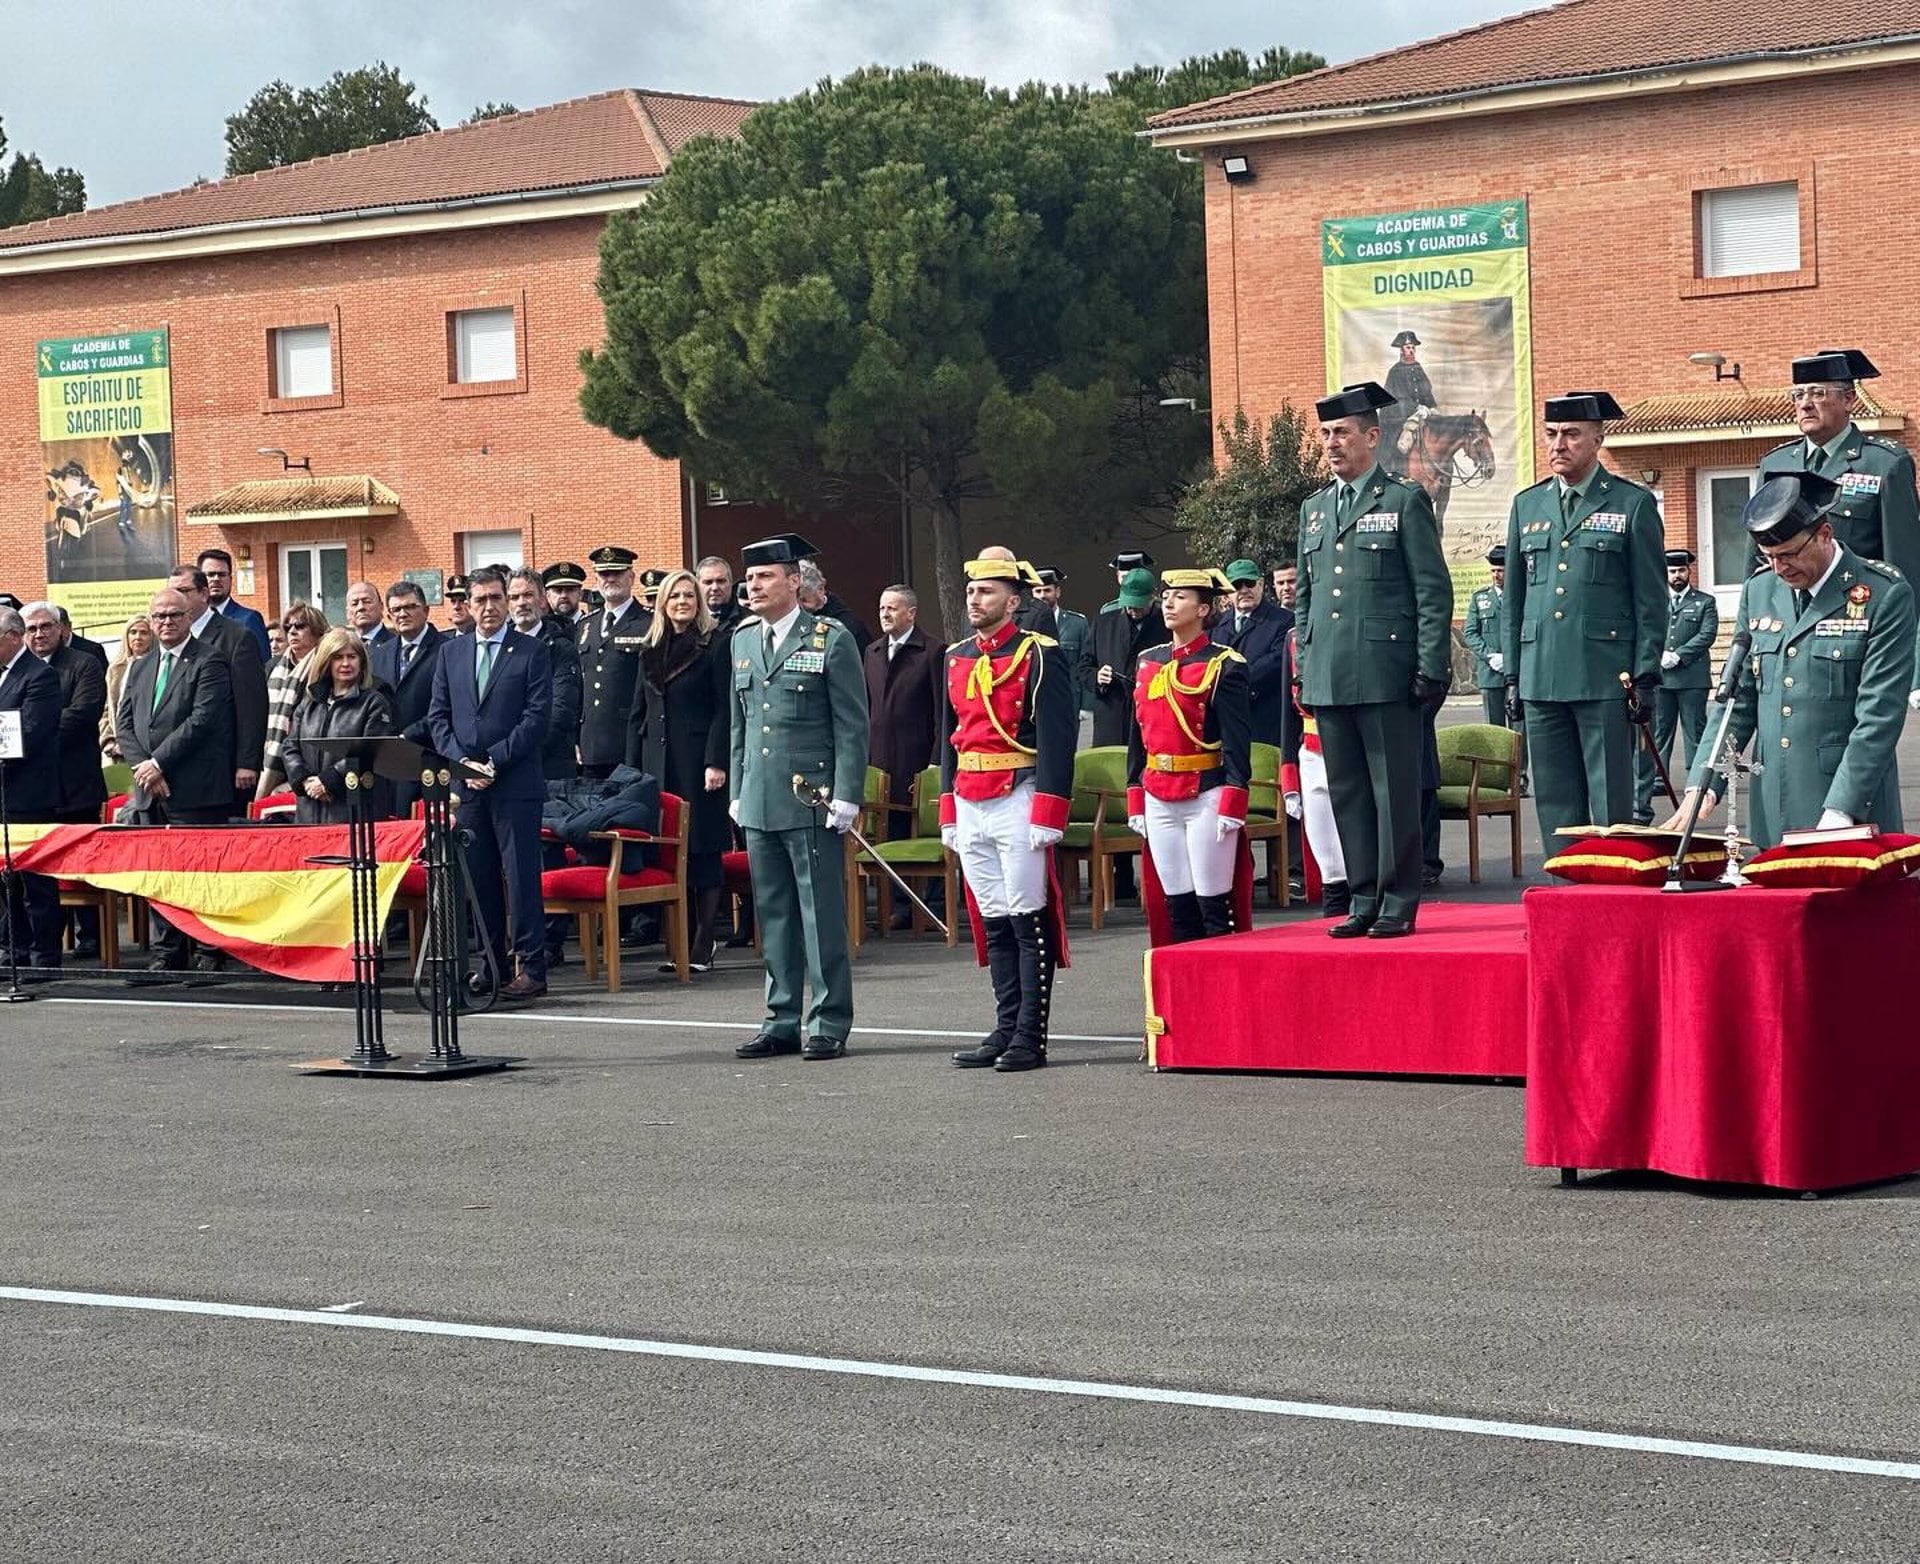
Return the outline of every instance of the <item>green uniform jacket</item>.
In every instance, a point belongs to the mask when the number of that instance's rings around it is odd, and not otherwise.
[[[1681,659],[1677,667],[1661,670],[1661,686],[1669,690],[1706,689],[1711,687],[1711,652],[1718,630],[1718,609],[1713,595],[1690,586],[1675,610],[1669,593],[1669,622],[1663,650],[1675,652]]]
[[[1056,637],[1076,686],[1076,709],[1082,711],[1090,710],[1092,703],[1091,693],[1079,687],[1078,672],[1081,659],[1091,642],[1092,628],[1087,616],[1063,606],[1056,606]]]
[[[1902,829],[1895,749],[1907,716],[1906,698],[1913,653],[1916,611],[1912,590],[1893,568],[1842,549],[1838,564],[1803,615],[1794,614],[1791,589],[1771,571],[1751,578],[1743,590],[1736,625],[1753,635],[1749,671],[1737,696],[1728,736],[1740,747],[1757,734],[1755,757],[1764,768],[1749,779],[1752,811],[1741,826],[1758,846],[1775,845],[1783,831],[1815,827],[1824,808],[1840,810],[1856,821],[1895,831]],[[1725,794],[1703,745],[1689,782]],[[1706,731],[1710,740],[1719,722],[1718,709],[1710,713]]]
[[[1487,585],[1473,593],[1463,620],[1462,639],[1475,659],[1475,686],[1483,690],[1504,688],[1505,676],[1493,670],[1488,660],[1492,654],[1505,654],[1504,618],[1505,592]]]
[[[1441,548],[1431,502],[1424,489],[1384,474],[1377,466],[1362,477],[1354,515],[1338,524],[1333,484],[1311,496],[1301,507],[1296,608],[1298,654],[1304,706],[1360,705],[1409,700],[1415,672],[1445,682],[1449,680],[1453,584]]]
[[[824,823],[825,814],[802,803],[793,795],[793,776],[802,774],[812,785],[826,787],[832,799],[858,803],[864,798],[869,712],[862,661],[852,634],[836,621],[803,610],[768,665],[763,622],[749,617],[735,632],[730,643],[732,692],[729,782],[741,827],[769,831],[802,829]]]
[[[1601,468],[1569,517],[1563,517],[1557,479],[1550,479],[1517,493],[1511,507],[1507,543],[1506,667],[1517,678],[1522,700],[1576,702],[1625,697],[1619,677],[1625,671],[1637,679],[1657,677],[1668,618],[1664,526],[1650,490]]]
[[[1822,474],[1840,484],[1841,492],[1826,515],[1842,545],[1861,557],[1880,559],[1895,566],[1909,580],[1920,579],[1920,505],[1913,458],[1902,445],[1865,434],[1850,423],[1837,467],[1831,466]],[[1806,437],[1796,437],[1764,455],[1758,469],[1760,480],[1780,474],[1802,473],[1808,469]]]

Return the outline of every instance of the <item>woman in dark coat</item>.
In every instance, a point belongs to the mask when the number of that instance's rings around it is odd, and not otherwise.
[[[656,777],[663,789],[688,803],[690,819],[682,823],[689,836],[688,882],[693,929],[688,960],[693,971],[711,970],[715,922],[723,894],[721,856],[731,846],[727,789],[729,745],[729,656],[725,632],[717,630],[692,571],[676,570],[661,583],[655,612],[640,654],[640,676],[634,688],[635,726],[643,726],[642,769]]]
[[[322,638],[308,662],[306,689],[285,736],[281,755],[288,781],[296,795],[296,823],[303,824],[345,823],[348,818],[345,778],[356,757],[330,748],[323,755],[318,740],[392,736],[397,730],[390,696],[373,681],[366,647],[358,635],[347,629],[332,629]],[[374,819],[391,814],[390,788],[377,782],[372,796]],[[370,769],[370,757],[360,756],[356,769]]]

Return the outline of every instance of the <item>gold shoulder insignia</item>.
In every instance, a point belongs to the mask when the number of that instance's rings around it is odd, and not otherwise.
[[[1228,647],[1219,648],[1221,655],[1221,659],[1244,664],[1247,661],[1243,654],[1239,653],[1236,649]]]
[[[1027,632],[1030,640],[1041,647],[1054,647],[1060,645],[1056,639],[1037,632]]]

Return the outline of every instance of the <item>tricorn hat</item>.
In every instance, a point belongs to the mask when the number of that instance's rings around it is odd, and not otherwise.
[[[1849,349],[1820,349],[1814,355],[1793,359],[1792,364],[1792,377],[1794,385],[1827,384],[1841,384],[1878,377],[1879,370],[1862,350]]]
[[[1502,544],[1497,544],[1490,548],[1485,556],[1486,563],[1492,568],[1504,568],[1506,564],[1506,545]]]
[[[1109,567],[1117,571],[1127,571],[1153,566],[1154,560],[1150,553],[1138,550],[1118,551],[1108,562]]]
[[[1776,475],[1758,486],[1743,508],[1742,522],[1757,545],[1780,546],[1818,525],[1840,491],[1837,482],[1811,472]]]
[[[1397,348],[1408,345],[1420,346],[1422,342],[1412,330],[1402,330],[1392,339],[1391,346]]]
[[[1315,409],[1318,419],[1325,422],[1344,417],[1366,415],[1396,404],[1398,399],[1376,382],[1367,381],[1343,387],[1341,391],[1316,401]]]
[[[446,599],[465,601],[470,595],[470,583],[467,575],[455,573],[446,578],[443,589],[443,595]]]
[[[1560,397],[1546,399],[1542,410],[1545,421],[1560,422],[1588,421],[1601,422],[1623,418],[1625,412],[1614,397],[1606,391],[1571,391]]]
[[[1665,550],[1665,564],[1668,569],[1690,566],[1696,562],[1697,557],[1693,551],[1682,548]]]
[[[742,551],[743,566],[749,568],[759,565],[784,564],[797,564],[820,553],[816,547],[796,534],[788,533],[772,536],[746,545]]]

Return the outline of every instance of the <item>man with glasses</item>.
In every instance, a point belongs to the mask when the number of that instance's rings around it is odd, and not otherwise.
[[[198,642],[222,656],[228,665],[230,695],[234,708],[232,755],[234,800],[231,818],[244,820],[263,766],[267,731],[268,699],[265,667],[254,655],[254,643],[242,626],[213,612],[207,578],[198,567],[180,565],[170,575],[168,585],[185,598],[190,612],[189,633]]]
[[[1552,476],[1518,493],[1512,502],[1505,548],[1507,577],[1502,650],[1507,690],[1523,702],[1537,813],[1545,849],[1551,855],[1562,827],[1628,823],[1633,813],[1633,746],[1622,684],[1623,673],[1637,692],[1639,719],[1651,720],[1668,620],[1663,521],[1651,491],[1601,466],[1606,421],[1623,416],[1615,397],[1600,391],[1569,393],[1544,403],[1544,434]]]
[[[386,688],[392,699],[397,733],[416,743],[432,748],[427,718],[432,694],[435,665],[448,636],[428,622],[428,607],[421,586],[404,578],[389,586],[385,603],[394,632],[371,649],[368,661],[374,677]],[[410,815],[420,790],[416,781],[395,783],[395,812],[403,817]]]
[[[49,819],[54,823],[97,824],[108,795],[98,749],[99,729],[106,702],[106,669],[91,656],[67,644],[68,628],[59,608],[48,601],[29,603],[23,611],[28,650],[54,672],[60,689],[61,711],[58,727],[58,803]],[[98,955],[99,914],[96,908],[81,908],[76,913],[75,956],[85,961]],[[58,940],[35,954],[35,965],[56,967],[59,962]]]
[[[1894,567],[1859,555],[1839,541],[1829,516],[1846,492],[1825,475],[1781,474],[1761,484],[1744,509],[1743,520],[1768,567],[1745,583],[1734,628],[1752,638],[1747,671],[1736,696],[1727,737],[1738,751],[1752,739],[1761,767],[1751,781],[1751,809],[1741,825],[1760,848],[1776,844],[1785,831],[1873,824],[1884,832],[1903,829],[1895,749],[1904,725],[1916,627],[1914,591]],[[1726,787],[1715,765],[1721,756],[1700,751],[1694,757],[1687,796],[1667,825],[1677,830],[1696,795],[1703,795],[1702,820],[1712,813]],[[1707,732],[1716,732],[1719,714],[1710,712]]]
[[[248,632],[260,653],[263,664],[271,663],[273,654],[264,618],[262,614],[232,599],[233,557],[224,549],[204,549],[197,557],[195,563],[207,579],[210,605],[215,613],[238,624]]]

